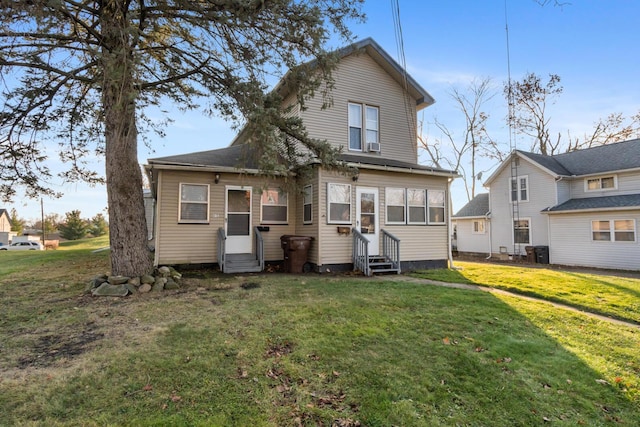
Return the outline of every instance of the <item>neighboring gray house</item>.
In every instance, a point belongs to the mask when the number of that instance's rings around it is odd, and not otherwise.
[[[490,221],[489,234],[492,254],[526,255],[525,246],[548,246],[550,263],[555,264],[619,269],[640,270],[640,245],[638,237],[638,225],[640,221],[640,139],[627,141],[550,156],[516,150],[489,178],[484,185],[489,188]],[[462,237],[458,229],[458,241]]]
[[[489,193],[483,193],[477,195],[451,218],[455,222],[456,236],[456,242],[458,253],[478,254],[482,254],[486,255],[490,253],[490,241],[489,200]]]

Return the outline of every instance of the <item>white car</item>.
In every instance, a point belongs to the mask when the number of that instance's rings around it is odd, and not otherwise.
[[[20,242],[15,242],[7,246],[0,246],[0,250],[44,250],[43,246],[40,242],[34,241],[22,241]]]

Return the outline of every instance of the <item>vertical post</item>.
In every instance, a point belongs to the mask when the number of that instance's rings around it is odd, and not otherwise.
[[[42,235],[42,243],[43,247],[45,247],[46,231],[45,220],[43,203],[43,199],[41,197],[41,215]]]

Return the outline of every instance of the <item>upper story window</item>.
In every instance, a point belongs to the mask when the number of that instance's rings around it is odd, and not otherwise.
[[[288,197],[287,193],[282,191],[280,188],[270,187],[263,191],[261,197],[261,223],[282,224],[286,224],[288,220]]]
[[[348,103],[349,139],[349,149],[355,151],[380,151],[379,144],[379,109],[377,107],[354,103]]]
[[[303,190],[303,224],[312,224],[312,207],[313,193],[313,189],[312,185],[306,185]]]
[[[427,194],[428,199],[428,220],[429,224],[445,224],[445,192],[441,190],[429,190]]]
[[[327,183],[327,189],[328,223],[343,224],[351,224],[351,220],[350,216],[351,210],[351,184],[343,184]]]
[[[519,176],[511,179],[511,201],[526,202],[529,200],[529,193],[528,176]]]
[[[594,178],[585,178],[585,191],[612,190],[617,188],[617,177],[614,175],[610,176],[606,176]]]
[[[209,219],[209,184],[194,184],[180,183],[179,192],[179,223],[208,223]]]

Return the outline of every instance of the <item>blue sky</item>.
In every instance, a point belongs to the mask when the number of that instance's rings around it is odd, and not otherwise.
[[[505,22],[505,2],[509,29],[511,78],[518,81],[529,71],[545,77],[551,73],[560,75],[564,91],[550,109],[553,132],[581,136],[592,129],[594,122],[610,113],[619,112],[629,116],[640,111],[640,29],[638,22],[640,3],[636,0],[571,0],[561,8],[550,5],[542,7],[533,0],[447,0],[441,1],[399,0],[405,59],[408,71],[436,100],[436,104],[424,110],[425,136],[431,140],[440,137],[436,128],[430,124],[436,118],[454,132],[464,130],[464,122],[448,94],[453,86],[463,90],[473,79],[491,78],[498,94],[485,107],[490,116],[489,129],[492,136],[509,147],[504,121],[506,105],[500,91],[508,76]],[[154,152],[140,144],[139,161],[144,164],[148,158],[219,148],[229,144],[235,134],[230,123],[209,118],[197,112],[186,114],[176,112],[164,138],[152,137]],[[367,0],[363,8],[368,17],[367,23],[351,26],[357,39],[372,37],[393,57],[398,59],[398,55],[391,1]],[[106,211],[106,192],[103,187],[89,188],[80,184],[56,186],[66,195],[60,199],[44,199],[45,213],[64,213],[78,208],[86,218]],[[2,206],[9,209],[15,207],[21,217],[28,219],[40,218],[40,202],[35,200],[17,198],[15,204]],[[455,212],[468,201],[460,182],[451,188]],[[529,149],[528,142],[517,140],[518,148]],[[487,161],[480,166],[488,170],[495,164]]]

